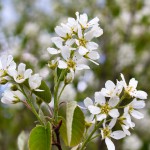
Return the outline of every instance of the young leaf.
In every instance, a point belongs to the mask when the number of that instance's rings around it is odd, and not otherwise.
[[[37,126],[33,129],[32,130],[30,134],[29,140],[28,142],[29,146],[29,150],[51,150],[52,138],[52,133],[51,124],[48,122],[46,126],[46,127],[39,125]]]
[[[50,103],[51,101],[51,92],[49,88],[45,82],[45,81],[42,80],[40,87],[37,89],[44,90],[42,91],[34,91],[32,92],[42,100],[47,103]],[[29,89],[29,87],[30,89],[29,84],[27,79],[23,84],[24,85]]]
[[[59,115],[59,120],[62,120],[62,124],[60,128],[60,134],[66,146],[67,145],[68,145],[67,132],[66,124],[66,120],[61,116],[61,118]]]
[[[44,90],[40,92],[38,91],[34,91],[33,93],[47,103],[50,103],[51,99],[51,93],[49,88],[45,82],[45,81],[42,80],[40,87],[37,89]]]
[[[67,103],[66,112],[66,121],[63,117],[62,122],[63,120],[62,125],[60,129],[60,134],[62,137],[66,145],[70,146],[74,146],[80,143],[83,137],[83,135],[85,127],[84,115],[83,113],[77,105],[78,104],[74,101]]]

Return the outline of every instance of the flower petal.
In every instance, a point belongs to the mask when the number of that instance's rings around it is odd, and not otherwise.
[[[99,114],[100,112],[100,108],[99,107],[90,105],[89,107],[88,105],[88,108],[90,112],[90,113],[95,114]]]
[[[146,101],[142,100],[137,101],[135,98],[131,103],[132,107],[136,109],[141,109],[145,107],[145,102]]]
[[[137,119],[141,119],[144,118],[144,115],[138,111],[134,110],[131,112],[131,114],[132,116]]]
[[[143,99],[147,99],[147,95],[148,96],[146,92],[138,90],[137,92],[136,90],[136,98]]]
[[[98,48],[98,44],[94,42],[88,42],[86,45],[87,49],[92,50],[96,50]]]
[[[115,107],[118,103],[120,99],[119,98],[118,96],[115,96],[110,98],[108,103],[111,107]]]
[[[130,78],[129,85],[130,86],[136,89],[138,82],[139,81],[135,80],[135,78],[132,78],[131,80]]]
[[[54,55],[52,54],[59,54],[60,52],[60,51],[54,48],[49,48],[51,47],[47,48],[47,50],[50,54]]]
[[[115,125],[117,121],[116,117],[115,119],[114,117],[110,122],[108,126],[109,126],[110,129],[112,129]]]
[[[111,137],[117,140],[124,138],[126,135],[123,131],[119,130],[117,131],[115,131],[111,133]]]
[[[102,114],[95,116],[97,117],[97,121],[101,121],[107,117],[106,114]]]
[[[96,102],[101,105],[104,105],[106,103],[106,99],[105,98],[102,94],[101,92],[95,92],[95,102]]]
[[[99,57],[100,57],[98,52],[94,51],[92,51],[87,54],[89,55],[87,55],[90,59],[95,60],[99,59]]]
[[[113,109],[109,111],[109,115],[114,118],[115,118],[119,117],[119,113],[118,109]]]
[[[106,89],[110,90],[110,91],[114,90],[116,86],[115,85],[111,80],[108,80],[105,84]]]
[[[84,101],[85,108],[86,107],[87,107],[91,105],[93,105],[93,103],[92,98],[91,100],[88,96]]]
[[[84,64],[79,64],[76,66],[76,70],[77,70],[90,69],[90,67]]]
[[[84,55],[88,52],[88,49],[84,48],[86,47],[80,46],[78,52],[79,50],[79,54],[83,56]]]
[[[126,135],[130,136],[131,134],[128,129],[127,129],[125,125],[121,125],[123,130]]]
[[[61,60],[59,60],[58,65],[58,66],[60,69],[64,69],[68,67],[67,66],[66,62],[65,62]]]
[[[108,149],[109,150],[115,150],[115,146],[113,142],[108,138],[106,136],[105,142]]]

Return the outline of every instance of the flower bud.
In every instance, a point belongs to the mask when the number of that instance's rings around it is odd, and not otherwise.
[[[18,89],[17,85],[13,85],[9,88],[13,91],[17,91]]]
[[[53,70],[58,66],[58,62],[59,58],[58,58],[55,60],[49,61],[48,63],[48,67]]]
[[[74,72],[69,72],[71,73],[67,73],[67,75],[64,81],[64,82],[66,85],[72,82],[74,78]]]
[[[9,81],[7,79],[3,78],[0,79],[0,84],[4,85]]]

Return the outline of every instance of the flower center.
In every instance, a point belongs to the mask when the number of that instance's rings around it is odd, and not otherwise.
[[[100,106],[101,110],[101,113],[104,114],[108,115],[109,112],[111,108],[110,107],[107,102],[104,106]]]
[[[74,70],[76,66],[76,62],[75,62],[71,59],[69,59],[67,63],[68,67],[69,68],[73,68]]]
[[[132,106],[129,106],[129,112],[132,112],[134,110]]]
[[[82,46],[86,47],[86,45],[87,41],[83,38],[82,38],[78,40],[80,41],[79,42],[80,46]]]
[[[121,125],[122,125],[126,124],[124,123],[125,119],[124,117],[120,117],[118,120]]]
[[[0,77],[6,76],[7,72],[5,70],[1,69],[0,70]]]
[[[108,127],[107,127],[103,129],[103,134],[104,138],[109,137],[110,137],[111,131]]]
[[[23,75],[19,74],[16,79],[19,80],[23,79],[25,77]]]

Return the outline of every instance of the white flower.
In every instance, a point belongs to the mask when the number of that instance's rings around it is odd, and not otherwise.
[[[119,81],[117,81],[117,85],[115,85],[112,81],[108,80],[105,84],[105,88],[102,88],[101,91],[102,94],[107,97],[112,97],[119,96],[122,91],[123,86],[121,85]]]
[[[71,83],[74,79],[74,72],[72,71],[68,73],[67,74],[65,80],[64,79],[65,84],[67,84]]]
[[[130,96],[141,99],[147,99],[147,93],[143,91],[138,90],[136,89],[137,87],[138,81],[134,79],[135,78],[130,79],[129,84],[128,86],[126,82],[123,74],[121,74],[122,82],[122,84],[125,90]]]
[[[32,90],[39,91],[39,89],[36,89],[41,85],[42,77],[41,78],[39,74],[35,74],[29,77],[29,85],[31,89]],[[41,90],[40,89],[40,91],[41,91]]]
[[[97,30],[99,29],[95,28],[95,30],[93,29],[92,31],[88,31],[87,33],[83,34],[82,31],[81,26],[78,26],[78,39],[76,39],[76,43],[78,46],[78,48],[79,54],[83,56],[91,61],[95,63],[96,62],[92,60],[95,60],[99,59],[100,56],[99,55],[97,51],[94,51],[98,48],[98,44],[94,42],[91,42],[91,39],[95,37],[95,34],[93,33],[98,32]],[[90,34],[88,33],[90,32]]]
[[[1,97],[1,102],[7,104],[14,104],[21,101],[24,101],[25,99],[24,95],[19,91],[18,90],[16,91],[6,90],[3,94],[2,99]]]
[[[135,127],[135,123],[132,122],[130,117],[129,114],[123,114],[122,116],[118,118],[119,123],[121,126],[123,130],[126,135],[131,135],[130,130],[129,132],[129,128],[131,128]]]
[[[30,69],[25,70],[26,66],[24,63],[20,63],[18,67],[18,70],[13,70],[9,71],[9,75],[11,75],[17,83],[22,83],[31,76],[32,72],[32,70]]]
[[[124,108],[124,113],[127,114],[131,114],[129,115],[128,116],[129,119],[130,115],[137,119],[141,119],[144,118],[144,115],[138,111],[136,111],[145,107],[145,101],[143,100],[136,100],[136,97],[128,106]]]
[[[79,12],[76,12],[76,14],[77,20],[83,29],[85,29],[93,26],[98,25],[99,19],[100,18],[95,17],[95,18],[88,22],[88,18],[87,14],[83,13],[85,14],[80,14],[79,16]]]
[[[2,55],[0,58],[0,77],[3,77],[7,75],[9,69],[11,72],[11,70],[16,69],[16,64],[13,60],[13,57],[11,55],[7,56],[8,55]]]
[[[115,150],[115,146],[113,142],[112,143],[111,138],[118,140],[124,138],[126,136],[124,132],[120,130],[114,131],[112,131],[113,126],[114,128],[115,122],[113,119],[109,124],[110,125],[106,125],[104,121],[103,126],[103,128],[101,130],[102,139],[105,139],[106,147],[107,145],[108,150]]]
[[[66,61],[60,60],[59,61],[58,67],[61,69],[69,69],[70,71],[81,70],[86,69],[90,69],[89,66],[88,66],[84,64],[80,64],[79,61],[81,58],[81,56],[77,53],[78,52],[74,53],[73,58],[71,58],[71,53],[68,46],[64,46],[63,48],[62,46],[62,55],[65,60]]]
[[[115,97],[114,98],[110,98],[108,102],[107,103],[105,97],[100,93],[102,92],[96,92],[95,95],[95,103],[93,103],[93,101],[89,98],[87,97],[84,101],[84,105],[87,107],[91,114],[96,115],[98,121],[100,121],[106,118],[108,115],[112,117],[112,118],[116,118],[120,116],[119,115],[118,109],[114,108],[118,103],[119,101],[119,99]]]

